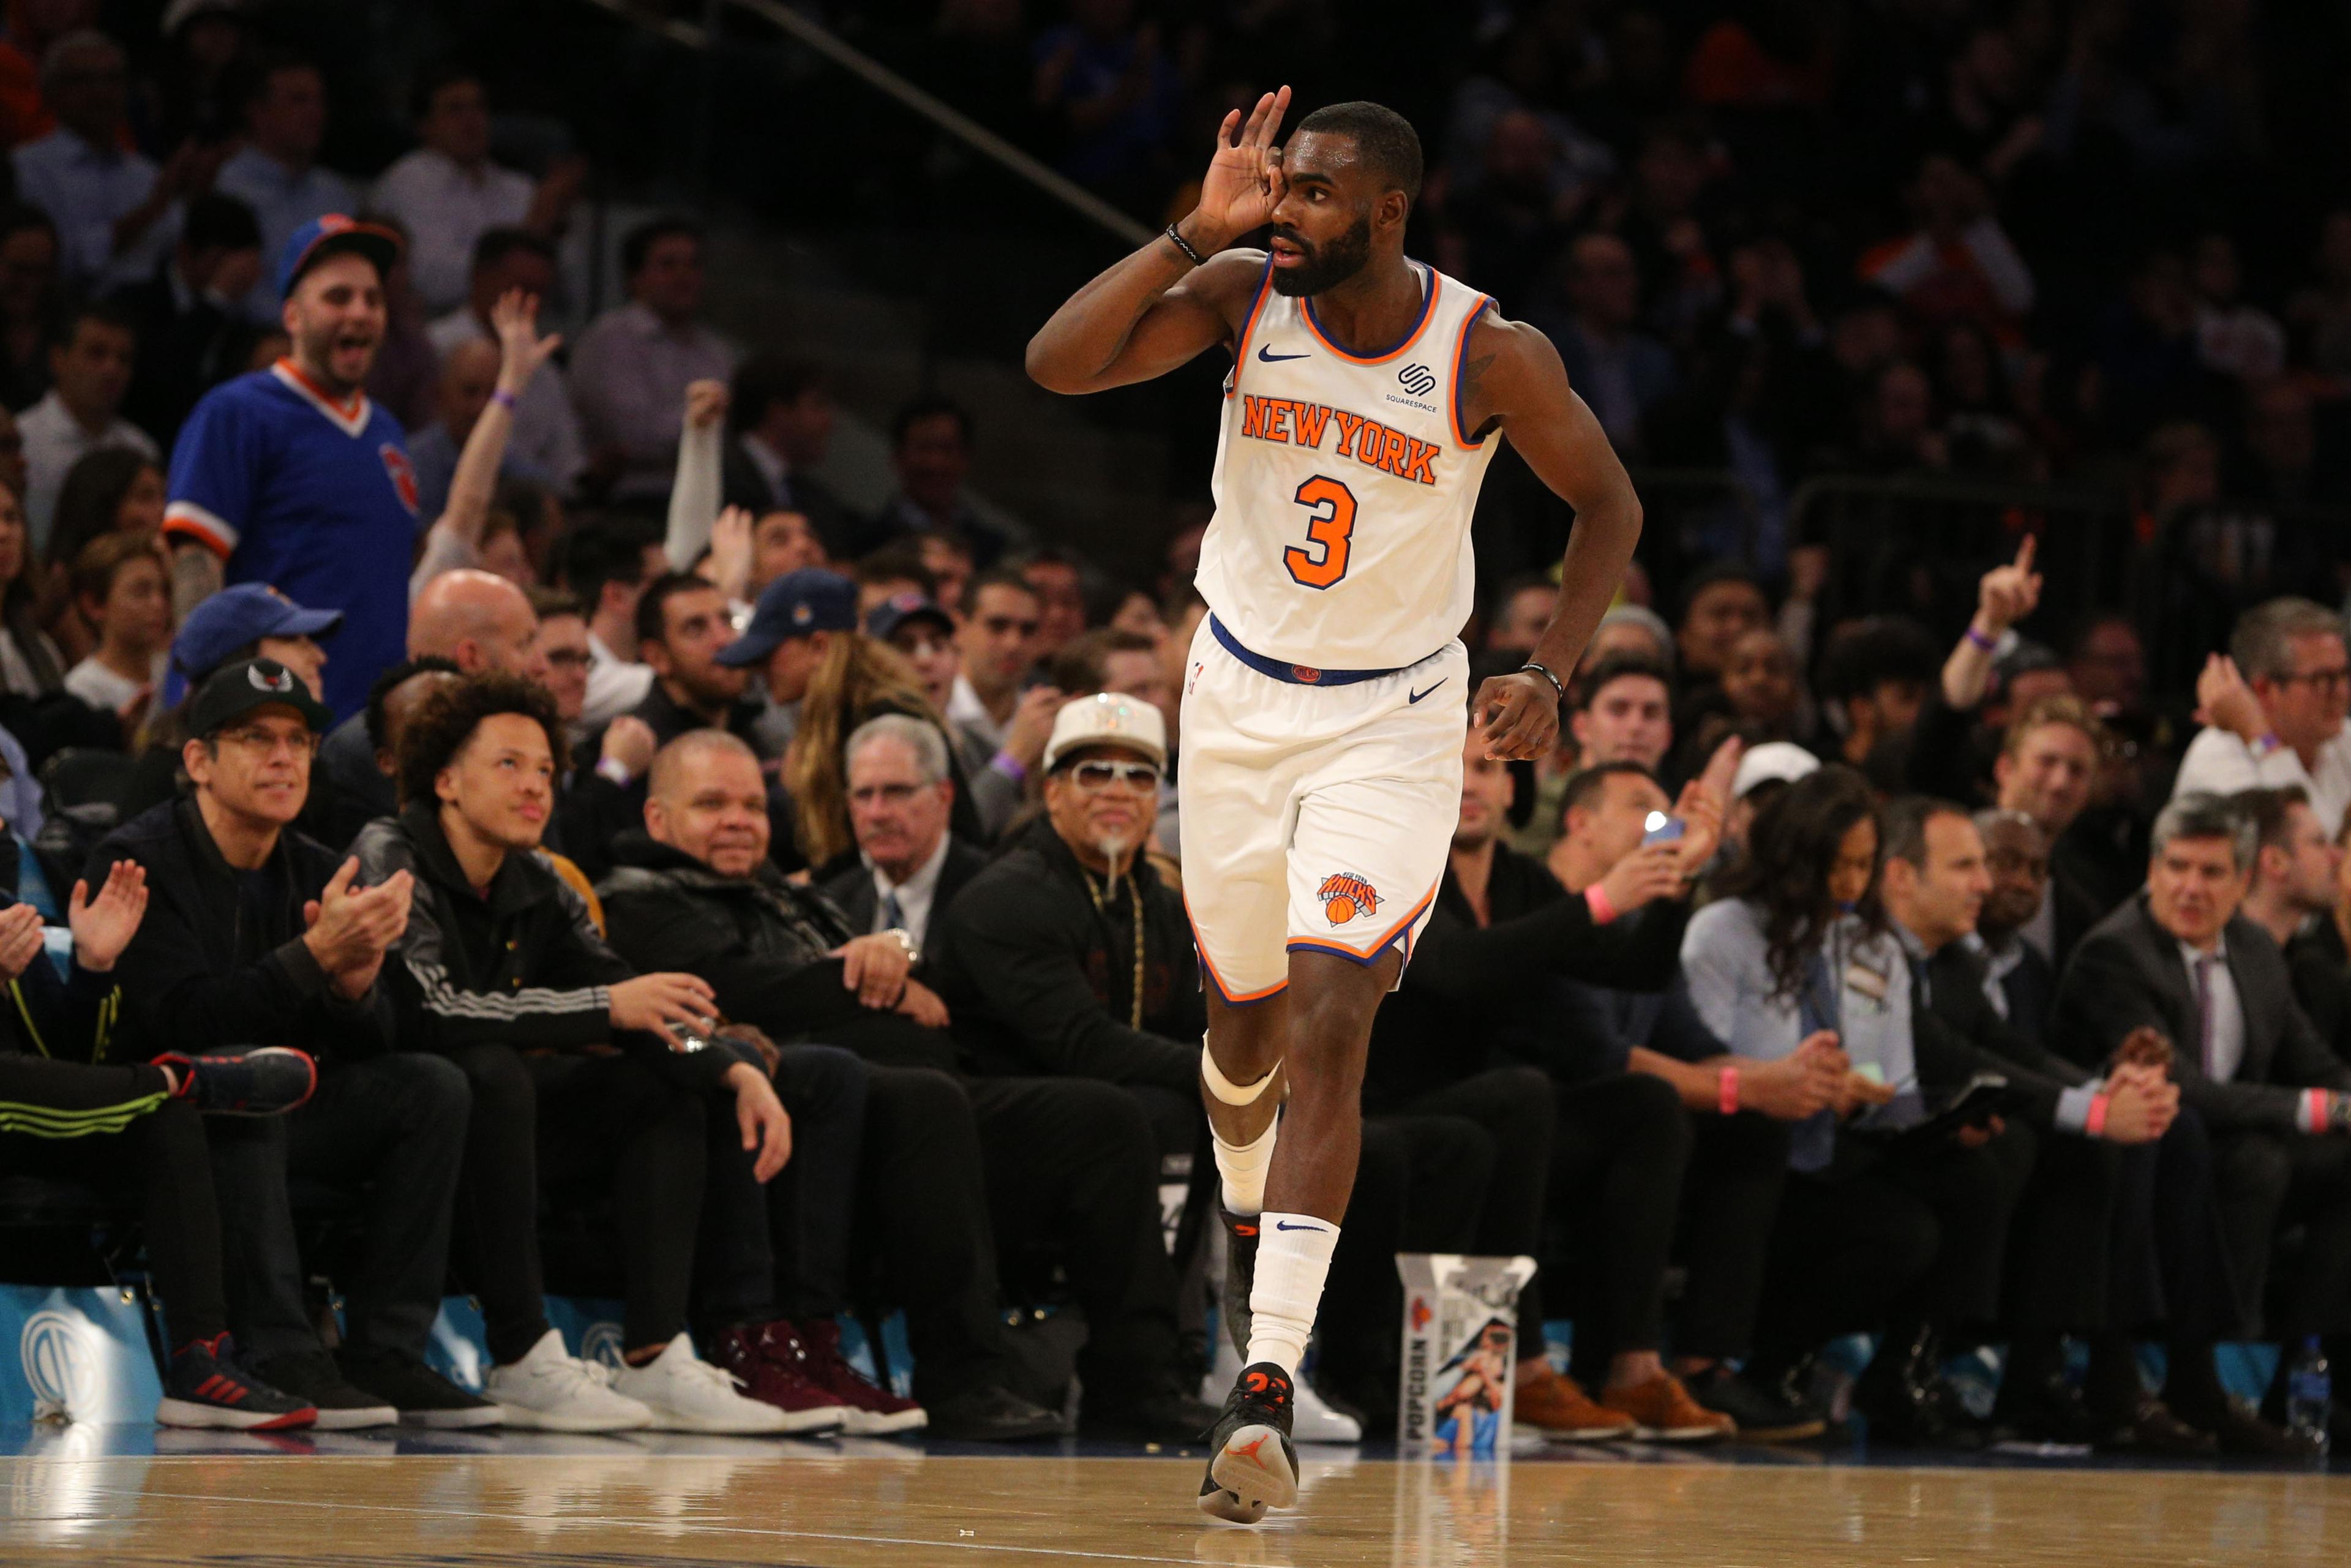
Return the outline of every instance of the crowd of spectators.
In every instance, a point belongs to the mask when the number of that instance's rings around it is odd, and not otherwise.
[[[837,11],[930,86],[1155,225],[1189,209],[1200,149],[1224,113],[1286,81],[1304,105],[1359,96],[1391,103],[1419,125],[1430,156],[1413,248],[1547,333],[1628,465],[1709,478],[1708,488],[1651,493],[1651,567],[1736,551],[1774,584],[1804,581],[1833,515],[1792,503],[1815,476],[2063,487],[2095,501],[2111,551],[2143,557],[2134,595],[2215,645],[2238,609],[2340,570],[2351,484],[2351,190],[2325,152],[2351,134],[2337,82],[2351,43],[2339,17],[2209,0],[1959,0],[1934,5],[1842,0],[1505,0],[1463,7],[1289,5],[1206,11],[1127,0],[1068,5],[946,5],[920,21],[874,5]],[[1486,571],[1546,567],[1556,547],[1521,515],[1541,507],[1513,494],[1480,510]]]
[[[1212,1184],[1196,1092],[1202,977],[1181,901],[1180,690],[1203,616],[1188,529],[1151,582],[1122,583],[971,493],[971,413],[925,396],[893,421],[898,493],[862,513],[820,478],[835,413],[820,371],[708,328],[701,228],[662,216],[624,238],[627,298],[567,346],[541,326],[579,168],[528,178],[490,162],[483,80],[454,68],[418,80],[418,142],[371,189],[319,165],[323,78],[221,3],[172,5],[170,26],[207,81],[134,94],[123,52],[74,4],[12,7],[17,206],[0,224],[0,655],[7,1019],[0,1166],[135,1190],[172,1354],[163,1417],[192,1424],[909,1431],[1006,1440],[1082,1428],[1182,1441],[1204,1427]],[[1572,1357],[1520,1362],[1518,1418],[1562,1438],[1806,1439],[1849,1415],[1818,1359],[1838,1335],[1878,1336],[1849,1403],[1881,1440],[1976,1446],[2006,1435],[2180,1455],[2303,1452],[2309,1437],[2229,1396],[2214,1347],[2248,1337],[2351,1353],[2351,670],[2337,610],[2268,590],[2310,563],[2277,515],[2220,507],[2223,474],[2301,450],[2304,482],[2258,505],[2328,499],[2310,424],[2344,371],[2323,262],[2306,307],[2264,315],[2222,229],[2143,256],[2088,339],[2052,335],[2049,224],[2093,169],[2196,187],[2239,169],[2262,133],[2238,12],[2185,4],[2152,43],[2100,5],[1940,23],[1834,31],[1802,6],[1736,6],[1687,38],[1646,7],[1497,9],[1448,117],[1428,228],[1440,260],[1551,330],[1585,397],[1628,455],[1733,468],[1760,501],[1821,470],[2055,476],[2138,455],[2243,591],[2191,692],[2154,679],[2138,621],[2113,611],[2051,625],[2034,529],[1979,580],[1964,632],[1824,601],[1820,544],[1768,533],[1683,575],[1663,607],[1636,570],[1573,674],[1554,753],[1505,767],[1469,732],[1449,872],[1370,1049],[1364,1148],[1303,1415],[1324,1436],[1378,1429],[1394,1416],[1397,1249],[1535,1255],[1527,1318],[1573,1322]],[[1118,4],[1086,4],[1037,41],[1037,106],[1064,113],[1073,172],[1144,184],[1203,78]],[[1855,94],[1902,129],[1838,160],[1827,218],[1854,220],[1859,163],[1905,190],[1911,227],[1782,235],[1763,220]],[[1463,634],[1482,665],[1513,669],[1547,622],[1552,582],[1508,577]],[[426,1367],[434,1310],[453,1279],[481,1301],[491,1365],[475,1391]],[[622,1301],[622,1365],[591,1368],[549,1323],[550,1288]],[[852,1367],[838,1322],[902,1309],[915,1357],[904,1389]],[[296,1193],[331,1188],[360,1220],[329,1263]],[[1989,1414],[1949,1383],[1950,1354],[2005,1347]],[[163,146],[150,99],[242,129]],[[327,1268],[347,1308],[330,1343],[307,1288]]]

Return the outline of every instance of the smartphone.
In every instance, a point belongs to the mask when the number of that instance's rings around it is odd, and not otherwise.
[[[1687,826],[1683,820],[1669,816],[1662,811],[1654,810],[1647,814],[1645,823],[1644,847],[1658,843],[1677,841],[1683,838]]]

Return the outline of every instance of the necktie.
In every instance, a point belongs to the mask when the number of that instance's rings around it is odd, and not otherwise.
[[[886,930],[902,928],[905,924],[903,908],[895,891],[885,894],[882,906],[883,929]]]
[[[1840,1004],[1825,952],[1816,953],[1807,969],[1806,982],[1798,996],[1800,1040],[1824,1030],[1838,1030]],[[1792,1129],[1791,1166],[1801,1173],[1824,1169],[1834,1159],[1837,1122],[1834,1113],[1823,1109]]]
[[[2214,960],[2210,955],[2199,955],[2192,963],[2199,1018],[2199,1062],[2208,1078],[2214,1076],[2214,1024],[2210,971]]]

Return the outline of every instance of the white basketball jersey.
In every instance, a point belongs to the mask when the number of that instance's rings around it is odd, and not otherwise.
[[[1418,321],[1396,347],[1362,357],[1340,349],[1318,327],[1311,300],[1275,293],[1270,267],[1238,340],[1212,486],[1217,507],[1202,545],[1196,584],[1216,617],[1253,653],[1313,669],[1385,669],[1413,664],[1449,643],[1469,619],[1476,594],[1469,525],[1494,441],[1471,442],[1461,426],[1457,383],[1468,329],[1491,300],[1426,267],[1414,264],[1426,289]]]

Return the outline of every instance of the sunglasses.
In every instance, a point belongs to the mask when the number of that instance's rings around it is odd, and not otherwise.
[[[1137,792],[1156,789],[1160,777],[1158,769],[1147,763],[1091,760],[1077,764],[1065,770],[1080,789],[1092,793],[1105,789],[1115,784]]]

